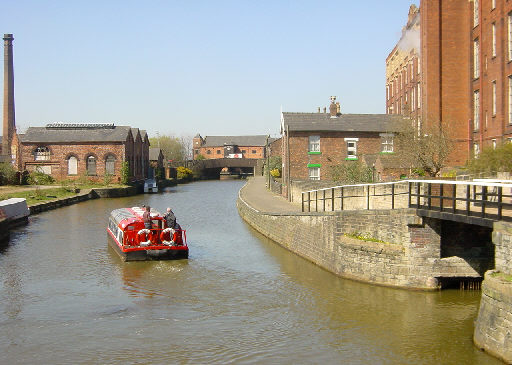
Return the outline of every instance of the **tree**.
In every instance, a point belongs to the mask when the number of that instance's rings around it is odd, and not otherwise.
[[[396,135],[394,139],[395,152],[403,164],[418,172],[423,172],[432,177],[438,176],[442,168],[446,166],[447,159],[453,149],[453,142],[450,131],[446,123],[442,124],[438,122],[428,123],[419,132],[411,119],[404,118],[395,125],[395,131]]]
[[[159,136],[150,138],[150,143],[152,147],[156,147],[161,149],[163,153],[165,161],[171,160],[176,161],[184,161],[188,159],[190,154],[191,148],[191,139],[187,137],[179,137],[164,135],[157,135]]]

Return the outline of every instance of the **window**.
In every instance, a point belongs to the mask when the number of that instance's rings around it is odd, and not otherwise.
[[[309,136],[309,140],[308,151],[311,152],[320,152],[320,136],[314,135],[316,136]]]
[[[420,83],[418,83],[417,86],[417,107],[418,109],[421,108],[421,98]]]
[[[309,179],[312,180],[320,180],[320,168],[318,167],[310,167],[308,168],[309,172]]]
[[[243,150],[240,151],[245,154],[246,152],[247,151],[243,149]]]
[[[509,13],[508,16],[508,41],[507,39],[508,47],[508,60],[511,61],[512,59],[512,13]]]
[[[496,149],[496,145],[497,145],[496,139],[492,139],[492,145],[493,149]]]
[[[250,151],[253,153],[251,154],[255,154],[258,152],[255,150]]]
[[[211,150],[207,150],[206,152],[208,155],[211,154]]]
[[[511,124],[512,124],[512,76],[508,76],[508,123]]]
[[[496,114],[496,81],[492,81],[492,115],[495,116]]]
[[[50,160],[50,151],[48,147],[37,147],[34,151],[34,160],[39,161],[46,160]]]
[[[474,91],[474,100],[473,111],[474,129],[475,131],[479,129],[479,125],[480,107],[480,103],[479,90],[475,90],[477,91]]]
[[[393,134],[381,134],[381,144],[382,148],[381,151],[385,153],[392,153],[393,151]]]
[[[70,156],[68,159],[68,175],[76,175],[77,173],[77,165],[78,161],[76,157],[74,156]]]
[[[416,103],[415,90],[417,89],[413,88],[411,90],[411,111],[414,111],[415,109],[415,104]]]
[[[345,142],[347,143],[347,159],[357,159],[357,146],[358,138],[345,138]]]
[[[479,143],[474,143],[474,147],[473,145],[474,151],[473,151],[474,153],[474,157],[477,157],[479,154],[480,150]]]
[[[51,175],[52,169],[51,170],[51,165],[40,165],[35,167],[35,171],[49,175]]]
[[[494,23],[492,23],[492,57],[496,57],[496,24]]]
[[[217,150],[217,152],[216,150],[217,154],[221,154],[221,150]]]
[[[86,162],[87,175],[92,176],[96,175],[96,158],[93,156],[88,156]]]
[[[474,0],[473,5],[474,3],[473,14],[473,24],[475,28],[479,23],[479,0]]]
[[[474,53],[473,58],[473,63],[474,75],[473,73],[474,78],[478,78],[479,76],[479,40],[477,39],[475,39],[473,43],[473,49]]]
[[[114,175],[115,173],[115,157],[112,155],[108,155],[105,162],[105,173],[110,175]]]

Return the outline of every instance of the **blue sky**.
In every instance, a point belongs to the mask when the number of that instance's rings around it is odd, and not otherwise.
[[[328,106],[330,95],[337,95],[343,113],[385,113],[385,59],[400,37],[401,28],[405,25],[410,4],[419,2],[410,0],[330,1],[219,1],[126,0],[40,1],[17,0],[4,2],[0,14],[1,33],[13,33],[15,82],[16,123],[21,132],[30,126],[42,126],[50,122],[112,122],[146,129],[151,136],[157,133],[187,136],[196,134],[211,135],[278,134],[280,109],[291,112],[315,112],[318,106]]]

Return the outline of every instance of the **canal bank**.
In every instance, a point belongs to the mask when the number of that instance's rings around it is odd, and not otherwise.
[[[251,180],[240,190],[237,205],[241,217],[256,230],[280,245],[333,273],[340,276],[370,283],[415,289],[438,289],[436,276],[439,272],[439,266],[443,259],[427,259],[436,253],[429,251],[429,242],[435,242],[434,227],[422,224],[412,209],[383,212],[379,211],[308,213],[301,213],[301,207],[267,191],[264,180],[256,178]],[[512,282],[502,279],[493,271],[488,271],[483,284],[480,310],[475,322],[474,339],[476,346],[508,363],[512,363]],[[496,267],[499,273],[504,273],[510,279],[512,256],[512,229],[508,223],[497,223],[494,229],[493,241],[496,246]],[[366,241],[347,237],[345,233],[353,229],[369,232],[379,230],[380,238],[389,237],[391,243]],[[455,266],[444,270],[457,270],[455,257],[443,262]]]

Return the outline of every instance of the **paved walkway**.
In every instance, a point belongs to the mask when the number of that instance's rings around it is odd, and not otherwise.
[[[301,212],[301,205],[299,204],[289,202],[283,197],[273,193],[266,188],[266,179],[262,176],[256,176],[247,180],[247,184],[243,187],[240,194],[243,200],[247,202],[252,207],[262,212],[280,213],[297,212]]]

